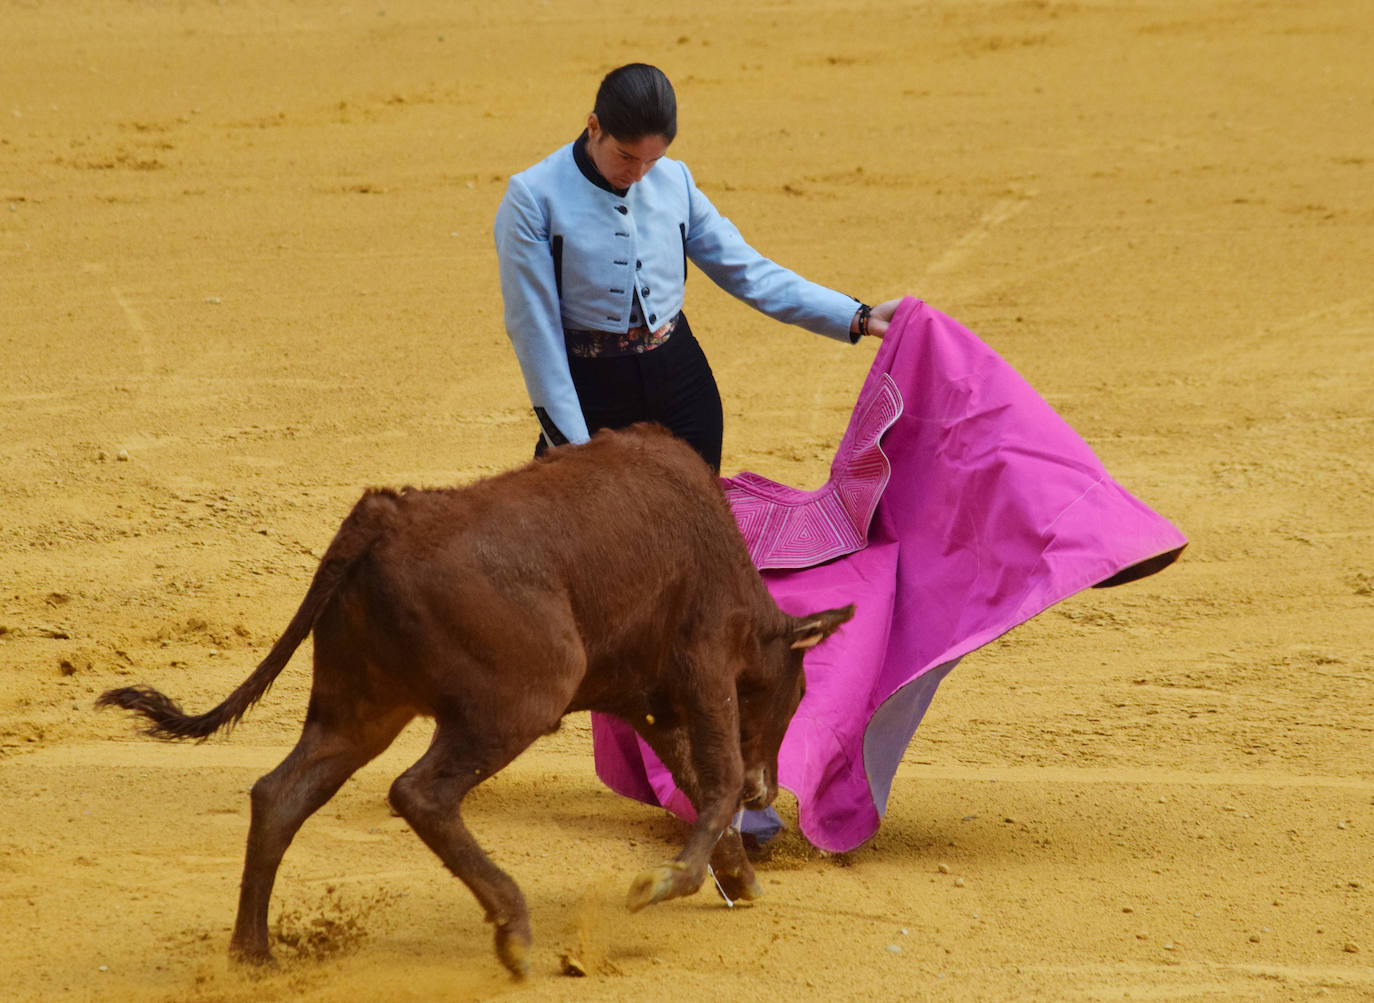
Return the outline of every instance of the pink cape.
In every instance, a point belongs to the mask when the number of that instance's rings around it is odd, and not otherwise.
[[[800,829],[812,844],[830,851],[849,851],[872,836],[879,826],[899,762],[940,682],[960,658],[1083,588],[1129,581],[1167,566],[1187,543],[1177,528],[1136,499],[1110,477],[1088,446],[1011,367],[966,328],[916,299],[904,300],[867,376],[825,486],[815,491],[800,491],[747,472],[721,481],[755,562],[779,605],[794,616],[855,602],[857,614],[839,633],[806,655],[807,692],[780,748],[779,781],[797,796]],[[617,792],[694,819],[692,807],[651,751],[626,724],[594,714],[595,764],[600,778]]]

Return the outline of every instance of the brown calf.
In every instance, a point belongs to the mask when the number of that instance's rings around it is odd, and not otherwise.
[[[268,903],[280,860],[298,829],[356,770],[383,751],[412,718],[427,714],[437,721],[431,747],[390,788],[393,806],[486,909],[501,961],[518,978],[528,973],[529,916],[519,887],[479,847],[460,818],[461,799],[574,710],[614,714],[634,728],[659,755],[699,814],[678,858],[635,878],[627,901],[631,910],[698,890],[709,860],[727,897],[750,899],[762,894],[730,819],[741,805],[762,808],[775,798],[778,746],[805,689],[801,654],[851,617],[853,606],[798,619],[780,612],[760,579],[712,473],[693,451],[655,426],[638,426],[557,451],[521,469],[454,490],[368,491],[341,525],[288,628],[254,672],[218,708],[192,717],[154,688],[133,687],[107,691],[97,702],[139,712],[151,720],[150,735],[202,739],[237,722],[268,689],[306,635],[314,631],[313,684],[302,735],[288,757],[251,789],[252,814],[231,955],[246,962],[268,962]]]

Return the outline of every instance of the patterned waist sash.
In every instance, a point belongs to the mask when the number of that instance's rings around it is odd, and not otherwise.
[[[615,357],[648,352],[667,342],[678,322],[680,313],[655,330],[643,325],[621,332],[609,332],[564,328],[565,341],[569,355],[584,358]]]

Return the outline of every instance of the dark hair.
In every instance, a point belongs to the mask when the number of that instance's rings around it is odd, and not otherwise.
[[[662,135],[669,143],[676,137],[676,97],[672,86],[665,74],[656,67],[641,63],[631,63],[613,70],[602,80],[596,96],[594,111],[602,129],[616,139],[632,141],[651,135]]]

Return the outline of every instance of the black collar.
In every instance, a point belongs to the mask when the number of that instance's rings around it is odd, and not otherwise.
[[[622,198],[628,194],[628,188],[620,189],[614,187],[600,174],[586,149],[590,133],[585,129],[573,145],[573,155],[578,168],[586,179],[599,188]]]

